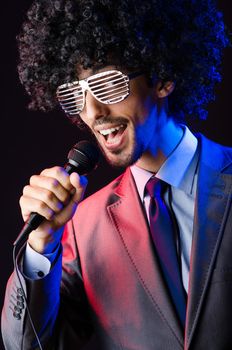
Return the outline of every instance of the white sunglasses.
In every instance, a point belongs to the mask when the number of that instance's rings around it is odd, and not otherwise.
[[[64,84],[58,87],[56,93],[57,98],[61,106],[65,113],[69,116],[77,115],[82,111],[85,105],[85,92],[88,91],[100,102],[104,104],[114,104],[120,102],[126,98],[130,94],[129,85],[129,80],[143,74],[142,72],[137,72],[126,75],[120,71],[116,70],[111,70],[107,71],[101,72],[82,80]]]

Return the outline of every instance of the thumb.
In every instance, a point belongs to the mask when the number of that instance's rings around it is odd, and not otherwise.
[[[75,190],[73,192],[73,196],[72,200],[77,203],[79,203],[82,199],[84,195],[88,182],[87,178],[85,176],[81,176],[74,172],[70,176],[70,181],[73,186]]]

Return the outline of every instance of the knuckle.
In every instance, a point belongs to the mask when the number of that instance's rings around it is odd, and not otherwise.
[[[70,197],[69,193],[65,192],[62,194],[62,198],[61,199],[63,203],[67,203],[69,201]]]
[[[50,168],[47,168],[43,169],[40,173],[40,175],[45,176],[47,176],[48,172],[52,169]]]
[[[23,195],[27,194],[29,189],[31,188],[29,187],[31,186],[27,185],[25,187],[24,185],[23,191]]]
[[[52,178],[48,181],[50,181],[50,186],[51,190],[53,190],[57,188],[59,184],[59,181],[57,179],[53,178]]]
[[[54,170],[55,175],[60,176],[63,172],[63,168],[58,166],[56,166],[53,168]]]
[[[36,211],[48,220],[51,220],[53,218],[54,212],[46,205],[47,204],[42,201],[40,201],[39,203],[38,201],[37,209]]]
[[[48,220],[52,220],[54,215],[54,212],[52,210],[48,210],[46,214],[47,221]]]
[[[29,183],[32,184],[33,184],[37,177],[37,175],[32,175],[29,180]]]
[[[19,204],[22,209],[22,207],[24,202],[24,198],[22,195],[19,200]]]
[[[39,200],[37,207],[38,207],[38,211],[39,211],[43,212],[46,208],[46,204],[44,202],[40,201]]]
[[[53,200],[53,193],[49,191],[45,191],[44,193],[44,197],[45,201],[49,202]]]

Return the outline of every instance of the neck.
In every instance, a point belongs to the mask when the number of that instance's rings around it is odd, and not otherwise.
[[[160,119],[154,131],[154,135],[148,148],[141,157],[136,164],[139,167],[152,172],[155,173],[157,172],[165,161],[174,150],[177,146],[181,140],[183,135],[183,130],[180,125],[176,124],[172,118],[167,117],[167,115],[163,115]]]

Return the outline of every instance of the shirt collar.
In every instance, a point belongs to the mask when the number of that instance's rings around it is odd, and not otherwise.
[[[184,133],[182,139],[178,145],[169,156],[155,175],[155,177],[159,178],[172,186],[184,191],[189,194],[192,192],[194,176],[196,171],[197,163],[198,159],[198,155],[196,151],[198,142],[196,137],[191,133],[187,126],[183,125]],[[144,189],[147,182],[154,174],[135,165],[132,165],[130,168],[136,184],[140,197],[143,201],[144,195]]]

